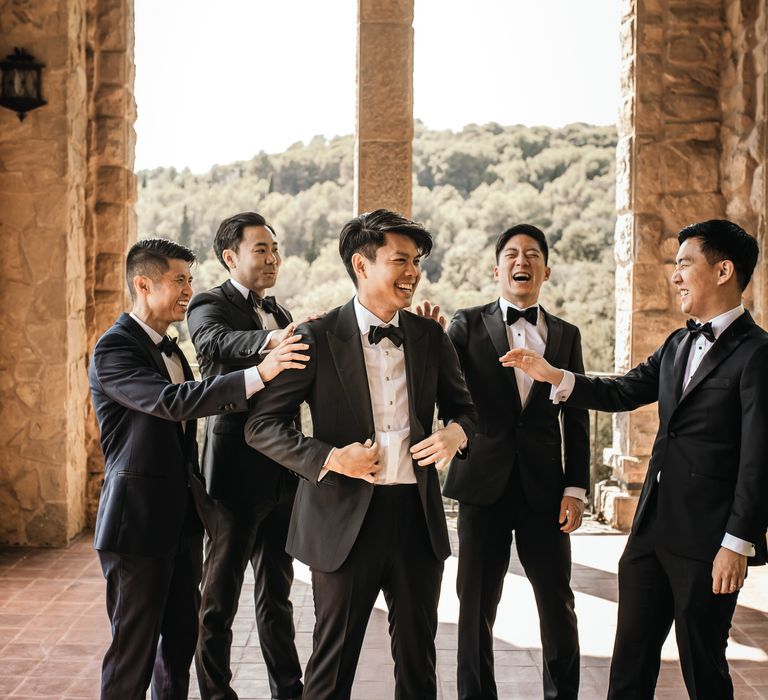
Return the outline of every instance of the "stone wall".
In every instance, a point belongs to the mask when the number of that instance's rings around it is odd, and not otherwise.
[[[768,5],[758,0],[725,0],[726,32],[724,42],[724,62],[720,92],[721,109],[723,114],[721,172],[722,192],[727,202],[726,211],[727,216],[758,236],[763,254],[748,295],[750,306],[758,322],[765,326],[768,321],[768,225],[766,219],[766,174],[768,99]]]
[[[413,0],[358,0],[357,95],[357,117],[355,159],[355,200],[358,212],[370,211],[378,208],[386,208],[410,217],[412,194],[413,86]]]
[[[100,56],[113,35],[113,18],[133,6],[127,2],[97,3],[93,0],[0,1],[0,51],[4,56],[16,46],[24,47],[47,65],[43,72],[43,95],[49,104],[30,113],[22,123],[12,111],[0,110],[0,230],[6,253],[0,260],[0,335],[5,341],[0,361],[0,543],[27,545],[64,545],[87,524],[86,494],[88,480],[86,444],[94,440],[86,371],[89,347],[123,300],[114,277],[115,260],[98,256],[113,250],[119,256],[135,231],[130,213],[132,185],[132,73],[123,71],[124,102],[107,108],[95,88],[114,78],[114,70],[101,68]],[[105,120],[113,114],[118,116],[122,155],[112,148],[114,127]],[[132,37],[124,24],[123,61],[126,66],[132,62]],[[111,157],[119,166],[123,185],[110,179],[103,168]],[[123,220],[99,207],[108,201],[117,201]],[[112,296],[104,302],[99,296],[105,290]],[[119,229],[123,232],[114,237],[107,232]]]

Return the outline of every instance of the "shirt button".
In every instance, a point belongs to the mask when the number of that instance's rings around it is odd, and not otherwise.
[[[390,352],[389,354],[389,351],[385,351],[384,354],[387,356],[389,356]]]
[[[391,425],[388,424],[387,427],[388,430],[391,429]]]
[[[390,378],[387,376],[385,377],[385,381],[389,381]]]
[[[390,400],[389,403],[389,405],[393,405],[393,401]]]

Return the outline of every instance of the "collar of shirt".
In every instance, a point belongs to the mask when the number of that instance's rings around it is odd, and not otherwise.
[[[529,307],[521,308],[510,302],[500,295],[499,300],[499,305],[503,319],[506,325],[506,320],[507,308],[512,308],[520,311],[524,311],[528,308],[538,308],[538,312],[536,328],[541,332],[546,332],[546,323],[544,318],[544,314],[539,304],[534,304]],[[518,322],[522,321],[524,323],[528,322],[521,318]]]
[[[384,321],[376,316],[375,314],[364,307],[359,301],[358,297],[355,296],[353,302],[357,323],[361,334],[366,338],[371,326],[384,325],[389,325],[399,327],[399,311],[395,313],[394,317],[389,321]]]
[[[236,280],[230,276],[230,280],[232,284],[241,294],[245,300],[249,300],[249,295],[251,290],[240,283]]]
[[[743,304],[740,305],[730,310],[711,319],[710,321],[715,339],[719,338],[722,333],[738,318],[743,314],[745,310]]]
[[[156,345],[161,342],[164,336],[162,336],[136,316],[133,312],[130,312],[130,317],[134,319],[147,334],[150,338],[152,342]]]

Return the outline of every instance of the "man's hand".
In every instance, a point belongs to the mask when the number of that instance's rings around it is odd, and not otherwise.
[[[543,382],[547,382],[557,387],[562,381],[564,375],[562,371],[554,367],[537,352],[524,348],[517,348],[509,351],[501,357],[499,359],[503,366],[517,368],[523,371],[535,380]]]
[[[416,305],[415,310],[416,314],[423,317],[431,319],[439,323],[442,328],[446,329],[446,317],[439,314],[440,306],[436,305],[432,306],[431,302],[425,300],[422,308],[422,305]]]
[[[285,328],[274,331],[270,337],[265,349],[270,350],[275,348],[288,337],[294,334],[296,327],[302,323],[318,319],[323,315],[321,314],[312,314],[303,319],[299,322],[291,322]]]
[[[565,533],[572,533],[581,526],[584,509],[584,504],[581,499],[571,496],[563,496],[561,501],[559,517],[559,523],[562,523],[560,530]]]
[[[714,559],[712,570],[712,576],[713,584],[712,589],[714,594],[732,594],[743,588],[747,567],[747,557],[722,546]]]
[[[438,470],[444,469],[460,448],[466,443],[467,437],[461,425],[454,422],[434,433],[410,448],[412,458],[416,460],[419,466],[427,466],[433,463]]]
[[[285,369],[305,369],[305,363],[310,359],[309,355],[300,354],[300,350],[307,350],[309,345],[298,342],[301,338],[300,334],[287,337],[265,356],[259,367],[259,373],[263,381],[267,382],[273,379]]]
[[[369,439],[363,444],[356,442],[333,450],[325,468],[331,471],[353,478],[361,479],[370,483],[375,483],[376,474],[382,469],[379,463],[379,447]]]

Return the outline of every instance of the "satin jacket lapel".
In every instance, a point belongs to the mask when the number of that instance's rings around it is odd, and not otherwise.
[[[559,319],[549,314],[540,306],[541,313],[544,314],[547,326],[547,339],[543,357],[552,364],[556,364],[556,361],[562,340],[563,334],[563,324]],[[523,411],[531,404],[535,394],[550,385],[534,381],[529,392]]]
[[[256,312],[251,305],[235,287],[229,279],[221,285],[222,290],[232,304],[242,313],[252,320],[257,330],[263,330],[261,320]]]
[[[417,408],[419,396],[427,362],[428,350],[425,327],[421,324],[415,322],[413,317],[405,312],[400,312],[400,324],[404,333],[404,347],[406,375],[408,395],[410,437],[410,444],[412,445],[424,438],[425,428],[419,424]]]
[[[692,342],[692,338],[690,334],[686,333],[682,340],[678,345],[676,350],[673,368],[674,386],[674,392],[675,403],[679,403],[681,396],[688,356]]]
[[[502,318],[498,301],[489,305],[482,313],[482,319],[498,358],[510,351],[510,347],[505,325]],[[499,364],[500,370],[511,386],[511,396],[513,400],[515,413],[519,415],[522,410],[522,405],[513,368],[504,368]]]
[[[746,311],[738,318],[723,332],[703,358],[680,398],[680,403],[725,359],[733,352],[744,339],[747,331],[754,323],[750,313]]]
[[[340,384],[347,398],[354,419],[359,422],[362,434],[373,439],[375,432],[370,393],[367,379],[367,375],[360,334],[352,300],[340,310],[334,334],[327,331],[327,339]]]

